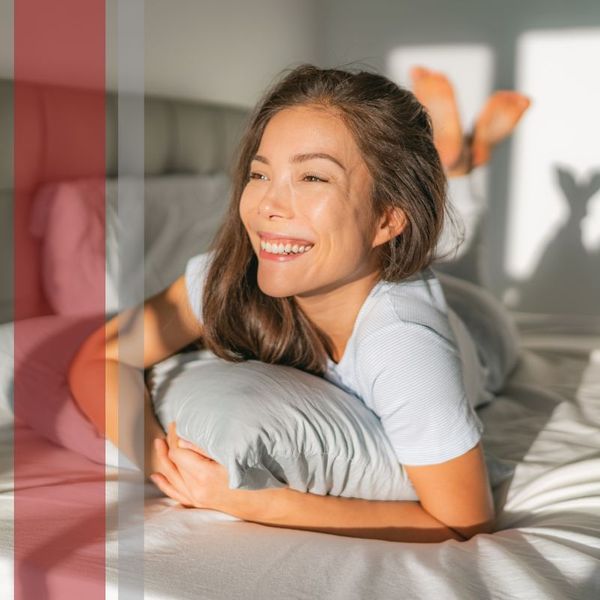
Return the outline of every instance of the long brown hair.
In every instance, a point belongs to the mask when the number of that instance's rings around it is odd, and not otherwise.
[[[429,115],[412,93],[379,74],[366,71],[353,72],[337,69],[323,69],[305,63],[292,70],[266,92],[252,113],[240,143],[232,175],[231,197],[227,213],[209,248],[213,254],[204,284],[202,301],[203,345],[220,357],[235,362],[253,359],[268,363],[289,365],[317,375],[325,374],[327,354],[333,355],[331,340],[303,312],[293,297],[275,298],[262,293],[257,283],[258,261],[239,213],[240,199],[247,182],[252,159],[258,148],[267,123],[277,113],[286,108],[301,105],[319,106],[334,110],[353,134],[373,180],[371,199],[373,223],[391,207],[400,208],[407,217],[407,224],[399,235],[374,249],[379,253],[381,279],[397,283],[406,279],[444,256],[434,254],[449,206],[446,201],[447,181],[434,143]]]

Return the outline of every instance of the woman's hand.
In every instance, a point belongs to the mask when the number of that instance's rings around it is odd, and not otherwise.
[[[228,486],[228,476],[226,468],[212,459],[205,451],[182,439],[176,434],[175,422],[170,422],[166,438],[154,438],[157,456],[156,461],[159,471],[149,476],[155,485],[168,496],[178,501],[185,507],[213,509],[225,512],[236,511],[237,490],[231,490]]]

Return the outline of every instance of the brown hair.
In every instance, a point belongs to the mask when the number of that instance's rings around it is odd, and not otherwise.
[[[257,283],[257,258],[239,214],[240,199],[247,182],[252,159],[258,148],[267,123],[278,112],[291,106],[312,105],[334,110],[353,134],[373,180],[371,196],[373,223],[391,207],[400,208],[407,218],[407,224],[399,235],[374,250],[380,254],[381,279],[397,283],[427,267],[442,256],[434,254],[444,223],[447,182],[438,154],[433,144],[432,126],[428,114],[412,93],[379,74],[366,71],[353,72],[337,69],[322,69],[306,63],[294,69],[268,90],[253,112],[239,146],[232,176],[231,199],[225,219],[208,249],[213,253],[203,291],[203,345],[220,357],[233,362],[254,359],[268,363],[289,365],[317,375],[325,374],[327,353],[332,354],[331,340],[303,312],[293,297],[275,298],[262,293]]]

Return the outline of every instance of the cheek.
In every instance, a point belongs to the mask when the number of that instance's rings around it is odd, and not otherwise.
[[[338,218],[330,222],[330,227],[327,228],[323,227],[324,223],[320,223],[319,233],[320,247],[320,256],[323,260],[330,261],[335,261],[331,264],[340,265],[355,265],[363,261],[368,251],[363,234],[357,222],[347,214],[342,217],[338,216]]]
[[[320,202],[307,205],[304,211],[305,215],[314,225],[315,229],[322,233],[324,237],[334,236],[349,240],[360,235],[361,216],[349,204],[344,198],[332,197],[324,199]]]
[[[319,223],[320,237],[325,240],[329,252],[335,255],[345,262],[353,263],[362,262],[370,252],[369,236],[366,229],[368,225],[367,216],[361,211],[346,206],[333,213],[326,215],[322,214]]]
[[[238,212],[242,221],[243,221],[244,225],[247,225],[247,219],[253,208],[252,199],[251,195],[245,191],[241,194],[239,205]]]
[[[335,194],[327,194],[323,193],[315,198],[307,199],[303,199],[296,204],[298,210],[309,223],[313,226],[314,230],[327,237],[345,228],[345,224],[350,216],[347,205],[339,195]]]

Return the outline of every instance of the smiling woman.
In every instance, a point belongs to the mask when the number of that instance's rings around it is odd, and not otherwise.
[[[288,73],[257,105],[240,144],[228,212],[208,251],[189,260],[183,277],[127,316],[131,333],[145,336],[143,366],[149,367],[196,340],[215,355],[231,363],[251,360],[292,367],[323,377],[360,399],[379,419],[395,456],[410,478],[419,501],[384,501],[302,493],[290,488],[250,490],[228,489],[226,471],[200,448],[180,447],[174,427],[148,451],[147,469],[160,490],[187,506],[212,508],[261,523],[381,539],[430,542],[465,538],[492,530],[494,507],[481,441],[483,427],[474,408],[491,400],[488,372],[464,324],[448,304],[431,264],[440,258],[438,240],[451,209],[446,200],[446,175],[435,145],[429,113],[414,95],[379,74],[301,66]],[[90,364],[120,358],[116,342],[103,348],[104,327],[81,350],[72,367],[71,388],[85,413]],[[150,409],[146,437],[156,437],[161,428]],[[105,325],[108,332],[116,332],[119,315]]]
[[[258,151],[251,163],[251,176],[240,198],[240,215],[254,248],[260,243],[259,229],[281,238],[283,246],[310,239],[311,252],[300,255],[286,271],[279,267],[282,259],[263,264],[259,261],[258,284],[262,292],[272,297],[294,297],[302,309],[319,326],[335,338],[352,323],[343,323],[339,316],[327,328],[319,320],[319,314],[308,306],[310,296],[317,298],[328,287],[330,306],[360,305],[373,285],[378,269],[369,247],[386,240],[378,238],[372,239],[370,197],[372,178],[351,133],[334,111],[313,105],[288,108],[277,113],[266,126]],[[399,218],[396,225],[402,225],[403,219]],[[314,147],[323,150],[311,152]],[[383,229],[383,235],[392,234]]]
[[[441,256],[434,254],[443,224],[453,215],[445,201],[446,178],[433,141],[428,113],[413,95],[379,74],[326,69],[304,64],[291,72],[267,92],[253,113],[239,148],[229,212],[211,247],[214,252],[203,293],[204,345],[221,358],[235,361],[253,358],[270,363],[287,364],[321,376],[327,372],[328,360],[340,359],[359,310],[377,281],[401,282],[417,274]],[[243,324],[230,316],[245,314]]]
[[[334,532],[346,535],[413,541],[463,540],[478,532],[490,532],[494,517],[493,502],[480,440],[483,428],[473,408],[491,399],[477,352],[462,323],[447,304],[440,283],[429,265],[443,257],[436,253],[439,237],[451,207],[446,202],[446,175],[435,146],[429,114],[412,94],[379,74],[302,66],[293,70],[267,93],[255,110],[240,145],[228,214],[208,252],[191,260],[185,273],[189,303],[202,328],[202,345],[229,362],[256,360],[295,367],[324,377],[360,398],[379,418],[400,463],[405,466],[421,502],[383,502],[300,493],[292,489],[228,490],[222,473],[199,455],[192,472],[193,449],[176,447],[176,432],[170,431],[170,443],[157,446],[166,469],[154,480],[166,493],[191,506],[209,506],[204,489],[214,489],[213,506],[246,519],[268,524]],[[478,374],[468,382],[464,369]]]

